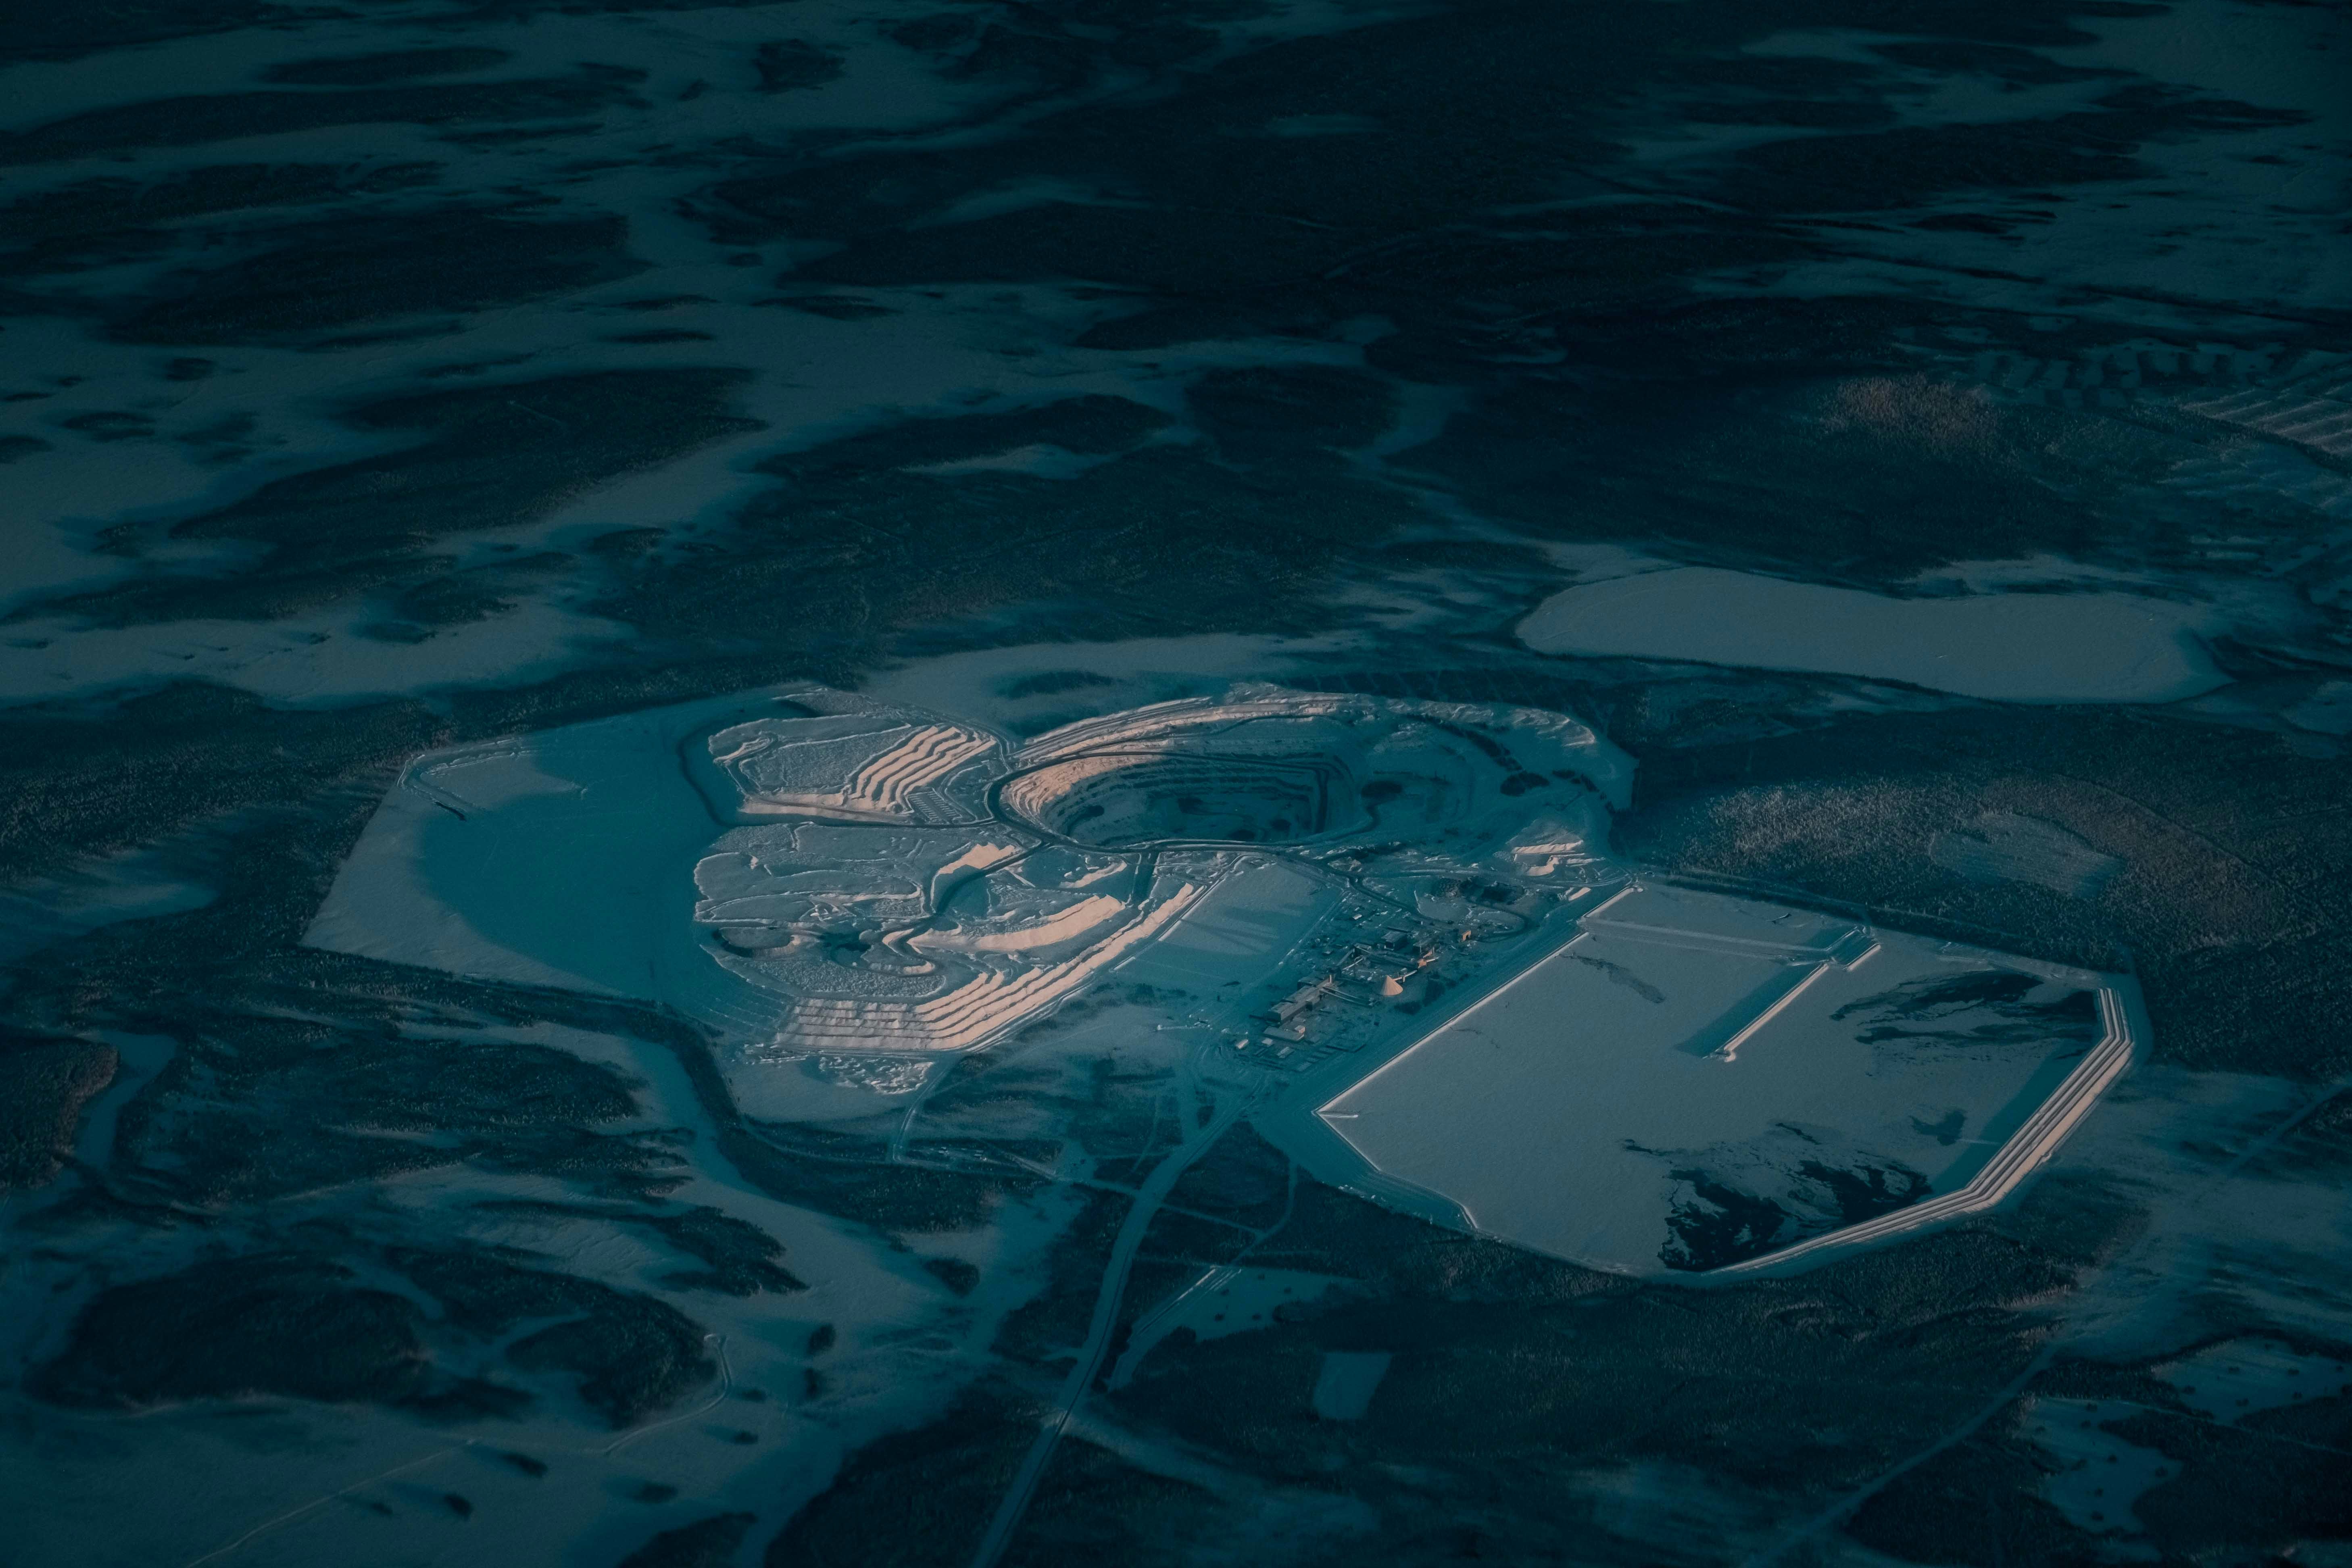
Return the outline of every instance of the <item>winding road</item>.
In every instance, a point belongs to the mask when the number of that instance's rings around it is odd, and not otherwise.
[[[1099,1372],[1109,1347],[1132,1265],[1155,1215],[1183,1173],[1240,1120],[1257,1096],[1253,1092],[1227,1095],[1206,1123],[1199,1125],[1151,1171],[1139,1188],[1115,1238],[1086,1340],[1054,1407],[1015,1475],[972,1558],[971,1568],[995,1568],[1014,1534],[1066,1430]]]

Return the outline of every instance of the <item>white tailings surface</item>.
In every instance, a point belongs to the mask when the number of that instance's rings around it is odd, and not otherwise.
[[[1832,916],[1668,887],[1636,886],[1583,917],[1580,933],[1324,1105],[1321,1118],[1380,1173],[1451,1199],[1480,1230],[1593,1266],[1636,1273],[1768,1268],[1919,1228],[2002,1202],[2045,1160],[2129,1064],[2134,1047],[2121,999],[2104,976],[1864,927]]]

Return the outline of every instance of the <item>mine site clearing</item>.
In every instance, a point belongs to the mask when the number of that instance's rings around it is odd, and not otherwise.
[[[807,691],[803,701],[690,705],[420,758],[380,810],[311,930],[312,943],[475,974],[667,1001],[764,1056],[822,1045],[920,1052],[970,1049],[1003,1037],[1120,962],[1244,868],[1281,858],[1339,880],[1363,873],[1360,839],[1380,829],[1391,879],[1406,885],[1461,873],[1457,863],[1423,852],[1415,837],[1480,843],[1524,815],[1516,797],[1541,788],[1574,820],[1569,839],[1596,837],[1602,820],[1590,776],[1613,777],[1621,764],[1580,725],[1520,710],[1521,746],[1543,745],[1558,765],[1540,774],[1482,752],[1446,707],[1289,693],[1224,704],[1181,703],[1051,733],[1017,751],[1002,736]],[[1341,766],[1369,740],[1349,792],[1296,782]],[[1409,912],[1413,896],[1379,895]]]
[[[749,1115],[818,1123],[866,1118],[903,1095],[911,1128],[940,1059],[1001,1043],[1115,976],[1157,1016],[1148,1026],[1317,1174],[1413,1213],[1612,1271],[1698,1279],[1799,1265],[2000,1203],[2058,1148],[2145,1042],[2128,981],[1875,928],[1861,920],[1643,879],[1598,851],[1631,768],[1589,729],[1542,711],[1247,688],[1071,722],[1022,743],[982,724],[814,688],[687,705],[421,757],[387,797],[310,931],[313,944],[473,974],[672,1005],[718,1035],[728,1083]]]

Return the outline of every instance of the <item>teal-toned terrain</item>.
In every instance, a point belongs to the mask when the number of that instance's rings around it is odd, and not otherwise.
[[[123,0],[0,14],[0,1561],[29,1568],[1038,1568],[1063,1565],[2323,1565],[2352,1560],[2352,16],[2278,0],[1654,0],[1602,7],[1506,0]]]

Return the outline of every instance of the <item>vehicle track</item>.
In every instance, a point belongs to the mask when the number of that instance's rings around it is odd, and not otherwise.
[[[1183,1173],[1239,1121],[1257,1097],[1255,1091],[1230,1096],[1150,1173],[1139,1188],[1114,1241],[1087,1338],[1054,1408],[1014,1477],[971,1560],[971,1568],[995,1568],[1013,1536],[1063,1436],[1103,1365],[1118,1318],[1118,1311],[1132,1266],[1153,1218]]]

